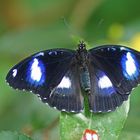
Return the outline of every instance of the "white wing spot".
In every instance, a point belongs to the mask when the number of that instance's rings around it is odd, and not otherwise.
[[[66,112],[66,109],[61,109],[61,111]]]
[[[52,55],[57,55],[57,51],[51,51],[47,54]]]
[[[58,86],[58,88],[70,88],[71,86],[71,80],[67,77],[65,75]]]
[[[36,58],[32,61],[35,61],[32,63],[31,70],[31,78],[36,81],[39,82],[41,78],[42,74],[41,69],[38,65],[39,63],[37,59]]]
[[[120,50],[126,50],[126,48],[124,47],[120,47]]]
[[[50,55],[52,55],[52,52],[47,53]]]
[[[117,50],[115,49],[117,48],[112,48],[113,51]]]
[[[108,51],[110,51],[110,48],[107,48]]]
[[[36,53],[35,57],[40,56],[44,56],[44,52],[41,52],[37,54]]]
[[[55,108],[54,106],[53,108],[57,110],[56,106]]]
[[[13,72],[12,76],[13,75],[14,78],[17,74],[17,69],[14,69]]]
[[[137,67],[136,69],[135,61],[132,56],[130,52],[128,52],[126,56],[127,59],[125,63],[126,65],[126,70],[129,76],[131,76],[136,73]]]
[[[113,86],[109,78],[105,75],[101,77],[98,82],[98,86],[103,89],[104,88],[106,88],[113,87]]]

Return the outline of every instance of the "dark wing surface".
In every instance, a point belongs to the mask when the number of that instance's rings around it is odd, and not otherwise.
[[[89,68],[91,83],[91,93],[89,96],[89,102],[91,111],[96,112],[105,112],[112,111],[116,109],[116,107],[120,106],[128,97],[133,88],[135,88],[140,82],[140,53],[132,49],[127,48],[127,47],[116,45],[105,45],[94,49],[89,50]]]
[[[79,78],[79,68],[77,64],[75,63],[70,65],[72,66],[71,67],[66,73],[57,87],[53,89],[50,95],[46,100],[45,97],[43,101],[48,103],[50,106],[55,107],[59,110],[70,112],[81,112],[83,109],[83,97],[81,93],[80,83]]]
[[[70,111],[74,111],[75,107],[71,105],[70,98],[71,100],[80,102],[81,100],[79,93],[80,93],[80,88],[78,93],[73,81],[74,82],[73,72],[76,68],[71,69],[71,67],[73,60],[75,56],[75,51],[64,49],[57,49],[53,50],[48,50],[37,53],[25,59],[16,65],[11,69],[7,75],[6,80],[9,85],[15,89],[30,91],[38,95],[43,101],[47,103],[51,106],[55,107],[60,110]],[[76,111],[80,111],[81,109],[81,103],[79,106],[77,105]],[[68,85],[64,85],[65,88],[60,88],[58,87],[63,87],[63,83],[65,83],[64,81],[70,82],[65,84],[67,84]],[[64,103],[65,98],[66,96],[66,101],[70,102]],[[78,76],[74,79],[78,80]],[[78,84],[77,82],[77,86],[79,86]],[[71,96],[74,95],[74,97]]]

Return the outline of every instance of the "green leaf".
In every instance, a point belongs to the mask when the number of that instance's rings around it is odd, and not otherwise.
[[[18,133],[16,132],[6,131],[2,131],[0,134],[0,140],[33,140],[27,136],[26,136],[23,134]]]
[[[120,134],[122,135],[119,137],[119,140],[125,140],[123,139],[128,140],[140,140],[140,134],[135,132],[136,133],[128,132],[124,132]]]
[[[90,117],[85,117],[85,115],[81,113],[77,114],[67,113],[62,112],[60,118],[60,134],[61,140],[80,140],[85,129],[90,129],[95,130],[98,134],[101,140],[109,140],[109,139],[113,140],[117,140],[120,133],[123,127],[125,121],[128,115],[129,109],[129,100],[125,102],[124,102],[122,106],[117,109],[113,112],[107,113],[101,114],[103,113],[96,114],[90,113]]]

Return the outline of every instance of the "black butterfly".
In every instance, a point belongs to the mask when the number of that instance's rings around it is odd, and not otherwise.
[[[140,82],[140,53],[132,49],[123,46],[117,45],[105,45],[94,48],[87,51],[86,46],[82,41],[78,46],[78,49],[75,51],[67,49],[55,49],[43,51],[35,54],[25,59],[13,67],[9,72],[5,80],[15,89],[24,90],[32,92],[36,94],[40,97],[43,102],[48,104],[52,107],[56,108],[61,111],[72,112],[81,112],[84,107],[84,94],[88,97],[89,109],[93,112],[105,112],[114,111],[118,107],[125,101],[127,100],[129,95],[133,88],[137,86]]]

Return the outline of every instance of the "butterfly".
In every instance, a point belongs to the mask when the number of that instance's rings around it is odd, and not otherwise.
[[[125,101],[127,100],[131,92],[140,82],[140,52],[121,45],[104,45],[88,50],[86,49],[86,45],[84,42],[80,42],[76,51],[68,49],[52,49],[39,52],[28,57],[20,62],[12,68],[6,76],[6,80],[9,85],[15,89],[29,91],[37,95],[42,101],[50,106],[55,108],[61,111],[70,112],[75,112],[77,113],[83,111],[84,107],[84,96],[86,96],[88,100],[89,110],[94,113],[115,111],[114,110],[118,107]]]

